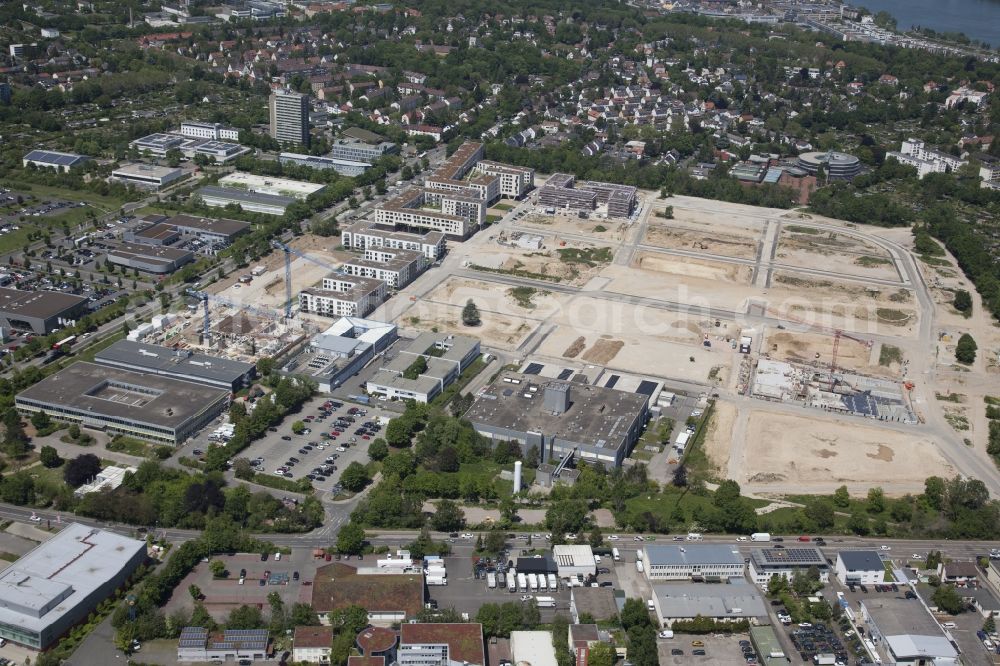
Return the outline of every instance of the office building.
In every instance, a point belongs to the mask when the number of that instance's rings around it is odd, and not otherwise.
[[[553,546],[553,558],[557,564],[559,577],[564,579],[575,578],[579,575],[586,577],[596,575],[596,562],[592,548],[588,545],[575,545],[565,544]]]
[[[610,467],[620,467],[640,436],[648,414],[648,395],[601,387],[556,380],[547,380],[506,370],[478,398],[465,415],[479,433],[494,441],[518,441],[524,450],[537,445],[543,457],[540,462],[556,464],[560,461],[576,458]]]
[[[220,633],[212,634],[206,629],[201,627],[184,627],[178,640],[177,662],[234,662],[241,660],[262,661],[267,658],[269,639],[268,630],[258,629],[241,630],[227,629]]]
[[[185,137],[208,139],[215,141],[239,141],[239,129],[224,126],[218,123],[190,122],[182,122],[180,132]]]
[[[365,221],[357,221],[341,231],[341,241],[345,248],[364,251],[369,248],[402,249],[420,252],[430,261],[436,261],[444,256],[446,246],[444,233],[435,231],[411,232],[394,231],[392,227],[378,225]]]
[[[90,159],[88,157],[70,153],[47,150],[32,150],[22,158],[22,163],[24,167],[31,165],[41,168],[50,168],[59,171],[67,171],[72,168],[82,165]]]
[[[184,174],[183,170],[176,168],[164,167],[142,163],[125,164],[112,171],[110,178],[115,181],[135,186],[139,188],[157,190],[182,178]]]
[[[292,646],[293,646],[292,661],[297,662],[304,662],[320,664],[329,664],[333,637],[332,626],[297,626],[294,630]]]
[[[397,651],[397,644],[399,639],[398,632],[390,628],[369,625],[357,635],[355,642],[363,657],[351,657],[351,659],[367,659],[372,661],[364,662],[349,662],[349,666],[353,664],[360,666],[382,666],[395,663]]]
[[[345,262],[342,267],[346,274],[361,277],[365,277],[384,281],[392,289],[397,290],[403,288],[419,275],[428,265],[426,257],[419,252],[413,250],[374,248],[369,248],[365,250],[363,258],[352,259]]]
[[[332,169],[342,176],[354,177],[364,174],[372,165],[368,162],[335,158],[327,156],[315,156],[289,152],[281,152],[278,160],[283,164],[292,164],[322,170]]]
[[[196,191],[204,204],[211,207],[237,206],[244,211],[273,215],[284,215],[287,208],[297,200],[292,197],[256,193],[238,189],[213,186],[205,186]]]
[[[15,407],[26,416],[43,410],[54,419],[116,434],[123,434],[153,441],[178,444],[228,407],[231,392],[167,377],[141,373],[79,361],[23,390],[15,397]]]
[[[400,626],[400,640],[396,658],[399,666],[454,666],[458,664],[465,666],[486,666],[482,628],[482,624],[472,623],[408,623]]]
[[[839,551],[835,567],[835,574],[842,585],[858,584],[871,585],[884,582],[886,573],[884,563],[877,551],[863,550],[856,550],[852,551]]]
[[[387,298],[387,285],[384,281],[361,277],[332,275],[323,279],[321,287],[306,289],[299,293],[299,304],[301,312],[310,312],[333,317],[365,317]]]
[[[230,243],[236,238],[250,231],[250,223],[231,219],[204,218],[184,214],[180,214],[167,219],[166,223],[176,228],[183,237],[192,237],[208,243]]]
[[[177,349],[127,340],[120,340],[95,355],[94,361],[100,365],[171,378],[235,392],[250,385],[256,375],[255,364],[197,353],[184,349]]]
[[[146,542],[75,523],[70,523],[5,569],[0,575],[0,638],[37,650],[46,649],[88,617],[100,603],[114,594],[146,559]]]
[[[798,167],[805,170],[809,175],[817,176],[821,168],[825,171],[825,178],[829,180],[851,180],[861,172],[861,163],[857,157],[849,154],[835,151],[811,152],[800,154],[796,163]]]
[[[225,163],[249,152],[251,149],[236,143],[201,137],[194,137],[189,134],[185,134],[183,125],[181,132],[156,133],[139,138],[130,142],[129,146],[141,154],[162,158],[166,156],[168,152],[175,150],[180,152],[185,158],[192,159],[197,156],[201,155],[217,163]]]
[[[552,634],[547,631],[512,631],[510,637],[510,647],[513,664],[529,664],[533,666],[558,666],[558,661],[556,657]]]
[[[784,549],[772,548],[756,549],[752,552],[749,565],[749,572],[751,580],[762,588],[766,588],[773,576],[778,575],[790,580],[798,573],[807,574],[811,568],[817,569],[821,581],[825,583],[829,581],[829,567],[825,557],[819,548],[812,546],[806,547],[790,546]]]
[[[73,324],[88,311],[88,300],[84,297],[60,292],[44,291],[24,291],[0,287],[0,328],[31,332],[38,335],[45,335],[65,326]]]
[[[682,545],[661,545],[645,544],[642,548],[645,575],[651,581],[703,581],[718,582],[744,576],[744,559],[737,548],[731,545],[686,543]]]
[[[692,620],[698,617],[702,617],[724,622],[747,620],[753,622],[766,620],[768,613],[763,597],[755,587],[741,577],[732,579],[728,584],[707,585],[700,583],[683,583],[654,585],[652,600],[660,626],[671,627],[674,622]]]
[[[121,242],[112,244],[107,253],[107,259],[110,263],[145,272],[156,274],[167,274],[172,273],[195,258],[192,251],[158,245],[150,245],[138,243]]]
[[[395,325],[361,318],[342,317],[323,332],[313,337],[300,353],[287,360],[279,370],[283,373],[293,375],[304,375],[317,382],[319,391],[328,393],[340,386],[350,377],[354,375],[397,339],[397,329]]]
[[[244,172],[237,171],[222,177],[218,182],[219,187],[242,190],[251,193],[275,196],[289,197],[299,200],[306,200],[309,196],[317,193],[325,189],[326,185],[283,178],[267,176],[260,176]]]
[[[480,356],[480,343],[478,339],[459,335],[447,335],[428,332],[422,334],[380,369],[368,380],[366,388],[369,394],[382,395],[390,399],[414,400],[423,403],[429,402],[460,376],[463,371]],[[422,357],[426,367],[413,380],[405,376],[417,361],[418,357]]]
[[[279,90],[273,92],[269,99],[270,121],[270,136],[283,144],[298,144],[308,146],[310,142],[309,125],[309,109],[308,96],[287,90]]]
[[[499,181],[499,192],[501,196],[508,198],[520,198],[534,187],[534,169],[523,167],[512,166],[493,161],[481,160],[475,166],[476,170],[486,175],[497,177]]]
[[[328,156],[333,159],[367,163],[374,163],[384,156],[399,153],[399,147],[394,143],[383,141],[375,134],[375,142],[352,139],[339,139],[335,141]]]
[[[890,595],[860,600],[861,617],[870,640],[883,655],[883,662],[906,666],[935,666],[961,664],[957,651],[942,629],[939,623],[919,600]]]

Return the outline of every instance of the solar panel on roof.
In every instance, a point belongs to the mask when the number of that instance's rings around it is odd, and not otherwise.
[[[607,388],[613,388],[617,384],[620,379],[620,375],[612,375],[609,379],[605,386]]]
[[[558,378],[560,380],[565,380],[569,378],[573,374],[573,370],[569,369],[565,369],[559,373]]]
[[[656,389],[657,383],[647,380],[642,380],[635,392],[643,395],[651,396]]]
[[[538,363],[530,363],[525,369],[523,374],[538,375],[544,366]]]

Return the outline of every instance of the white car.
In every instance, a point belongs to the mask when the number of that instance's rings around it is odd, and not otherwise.
[[[621,538],[617,535],[611,535],[607,538],[611,541],[617,541]]]
[[[335,449],[338,452],[346,452],[346,450],[344,447],[340,446]]]
[[[924,559],[922,558],[924,557],[917,553],[913,553],[911,556],[912,559]]]
[[[891,547],[887,545],[883,545],[879,547],[881,551],[887,551],[891,550]]]
[[[567,540],[575,540],[577,537],[577,535],[575,534],[567,534],[566,537]]]
[[[533,595],[529,594],[525,594],[521,596],[521,602],[528,601],[532,599],[533,599]]]
[[[698,417],[702,415],[702,410],[700,410],[696,409],[691,412],[691,416],[694,417]]]
[[[33,514],[32,514],[29,519],[32,522],[36,523],[40,523],[41,521],[41,517],[37,515]]]
[[[637,542],[641,542],[645,539],[641,536],[638,535],[633,537],[633,541]]]
[[[744,542],[748,541],[748,537],[744,536],[740,536],[735,539],[739,542]]]

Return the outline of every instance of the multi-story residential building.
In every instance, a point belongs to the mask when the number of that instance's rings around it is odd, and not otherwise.
[[[308,146],[310,142],[309,125],[309,111],[308,96],[286,90],[280,90],[272,93],[269,99],[270,119],[270,134],[273,138],[282,143],[300,144]]]
[[[420,188],[410,188],[395,197],[376,209],[376,223],[409,229],[425,229],[442,232],[450,238],[465,239],[485,220],[485,216],[473,223],[469,218],[436,210],[424,208],[427,190]],[[442,205],[447,194],[439,194]]]
[[[181,134],[188,137],[209,139],[217,141],[239,141],[239,129],[224,126],[218,123],[188,122],[182,122],[180,132]]]
[[[397,249],[369,248],[365,250],[364,257],[350,260],[343,265],[343,269],[350,275],[375,279],[384,281],[392,289],[399,289],[405,286],[419,275],[427,265],[427,258],[421,253],[413,250]]]
[[[387,285],[384,281],[363,277],[331,275],[323,279],[321,288],[306,289],[299,293],[299,301],[301,312],[312,312],[333,317],[364,317],[384,301],[387,295]]]
[[[499,178],[499,191],[501,196],[509,198],[519,198],[534,187],[534,169],[529,168],[512,166],[492,161],[480,160],[476,165],[476,170],[486,175]]]
[[[886,154],[887,157],[892,157],[901,163],[915,167],[918,172],[918,177],[922,178],[931,173],[943,173],[955,170],[968,163],[959,157],[927,147],[924,141],[912,138],[902,142],[900,151],[891,151]]]
[[[419,233],[396,231],[389,227],[380,227],[373,223],[365,221],[358,221],[342,230],[341,241],[345,248],[357,250],[363,250],[370,248],[403,249],[417,251],[421,253],[431,261],[435,261],[443,257],[445,250],[445,234],[437,231],[426,231]]]

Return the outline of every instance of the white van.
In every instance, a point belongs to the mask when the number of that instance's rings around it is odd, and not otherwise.
[[[281,554],[280,552],[276,552],[275,554],[274,561],[280,561],[281,559]]]
[[[940,625],[944,628],[949,629],[953,629],[957,627],[956,623],[952,622],[945,622]]]

